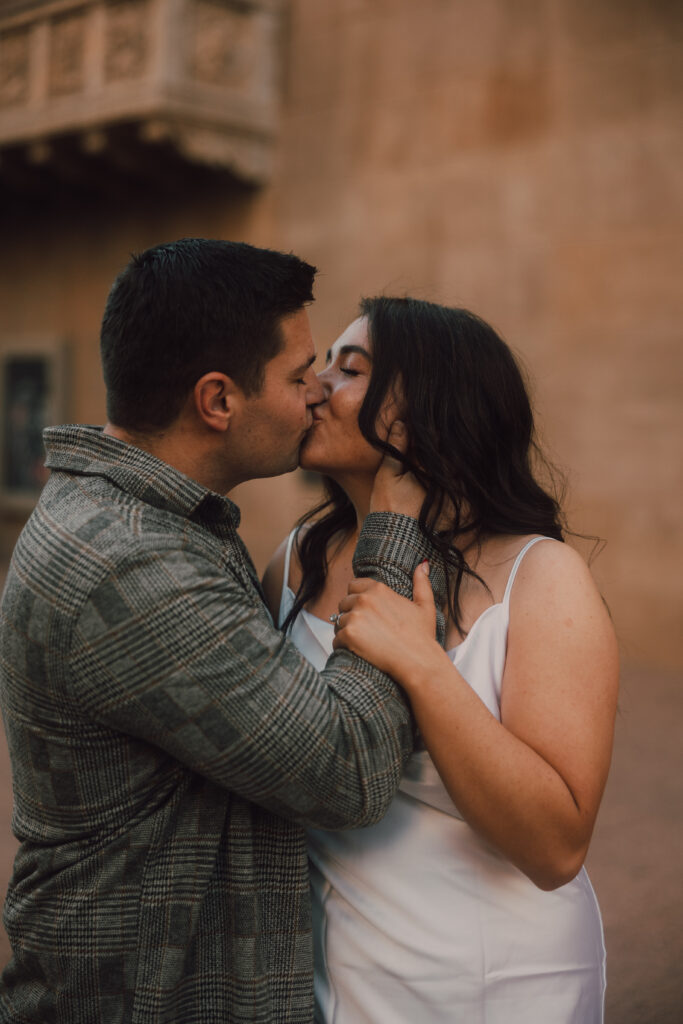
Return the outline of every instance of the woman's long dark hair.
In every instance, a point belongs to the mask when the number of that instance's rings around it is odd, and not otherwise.
[[[361,300],[360,315],[367,317],[372,361],[369,385],[359,413],[359,429],[372,446],[401,460],[427,490],[418,521],[422,532],[430,538],[443,559],[449,579],[449,611],[459,629],[459,594],[464,575],[477,577],[456,546],[459,538],[469,534],[477,546],[487,537],[498,534],[540,534],[563,541],[565,529],[557,486],[558,475],[543,457],[535,440],[533,414],[522,374],[510,350],[490,325],[469,311],[409,298],[378,297]],[[283,624],[285,630],[303,606],[322,592],[333,540],[340,541],[356,527],[355,509],[340,485],[325,477],[326,498],[302,517],[296,543],[303,576],[294,607]],[[377,436],[376,427],[383,401],[395,382],[405,401],[404,419],[410,445],[405,456]],[[542,469],[548,480],[548,491],[534,477]]]

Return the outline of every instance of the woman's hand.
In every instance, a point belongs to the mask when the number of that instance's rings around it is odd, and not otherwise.
[[[388,455],[385,454],[374,481],[370,502],[370,512],[387,512],[398,513],[418,518],[425,496],[425,490],[412,473],[405,471],[402,463]],[[387,441],[402,453],[407,451],[407,432],[404,423],[396,419],[390,430]]]
[[[336,622],[333,647],[349,649],[389,675],[406,688],[418,666],[423,667],[431,644],[437,654],[443,654],[435,639],[436,621],[436,609],[429,577],[429,565],[425,560],[416,568],[413,578],[413,601],[400,596],[384,584],[370,579],[353,579],[349,585],[348,594],[339,604],[339,616]]]

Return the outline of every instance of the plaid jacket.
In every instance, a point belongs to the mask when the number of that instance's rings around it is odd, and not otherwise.
[[[44,432],[51,477],[17,544],[3,594],[0,621],[1,699],[13,770],[15,834],[21,842],[3,914],[14,954],[0,981],[0,1020],[27,1022],[171,1024],[312,1021],[312,962],[307,864],[303,826],[354,827],[380,819],[395,790],[413,738],[407,707],[390,679],[347,652],[336,652],[320,675],[271,624],[251,560],[236,531],[240,513],[231,501],[207,490],[155,458],[92,427],[54,427]],[[409,594],[412,569],[429,552],[414,520],[375,513],[365,521],[355,571],[376,576]]]

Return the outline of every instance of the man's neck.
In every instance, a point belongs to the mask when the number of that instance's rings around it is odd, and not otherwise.
[[[171,457],[171,450],[177,446],[165,431],[151,432],[136,431],[107,422],[102,432],[107,435],[147,452],[181,471],[186,472],[177,463],[177,457]]]
[[[201,485],[224,496],[237,484],[225,478],[225,474],[218,471],[215,465],[216,461],[191,431],[183,429],[181,425],[175,424],[170,428],[154,432],[144,432],[127,429],[108,422],[104,428],[104,433],[144,451],[152,455]]]

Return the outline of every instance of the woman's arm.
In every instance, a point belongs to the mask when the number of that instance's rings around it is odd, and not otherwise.
[[[431,592],[416,572],[416,601],[412,604],[378,585],[354,583],[355,592],[340,606],[347,609],[336,640],[390,673],[406,690],[424,740],[445,785],[464,818],[542,889],[554,889],[574,877],[584,862],[610,764],[618,683],[618,662],[616,642],[609,616],[584,562],[573,550],[559,543],[545,542],[535,545],[522,561],[512,592],[507,656],[502,685],[501,722],[495,719],[432,638],[433,620],[429,621]]]

